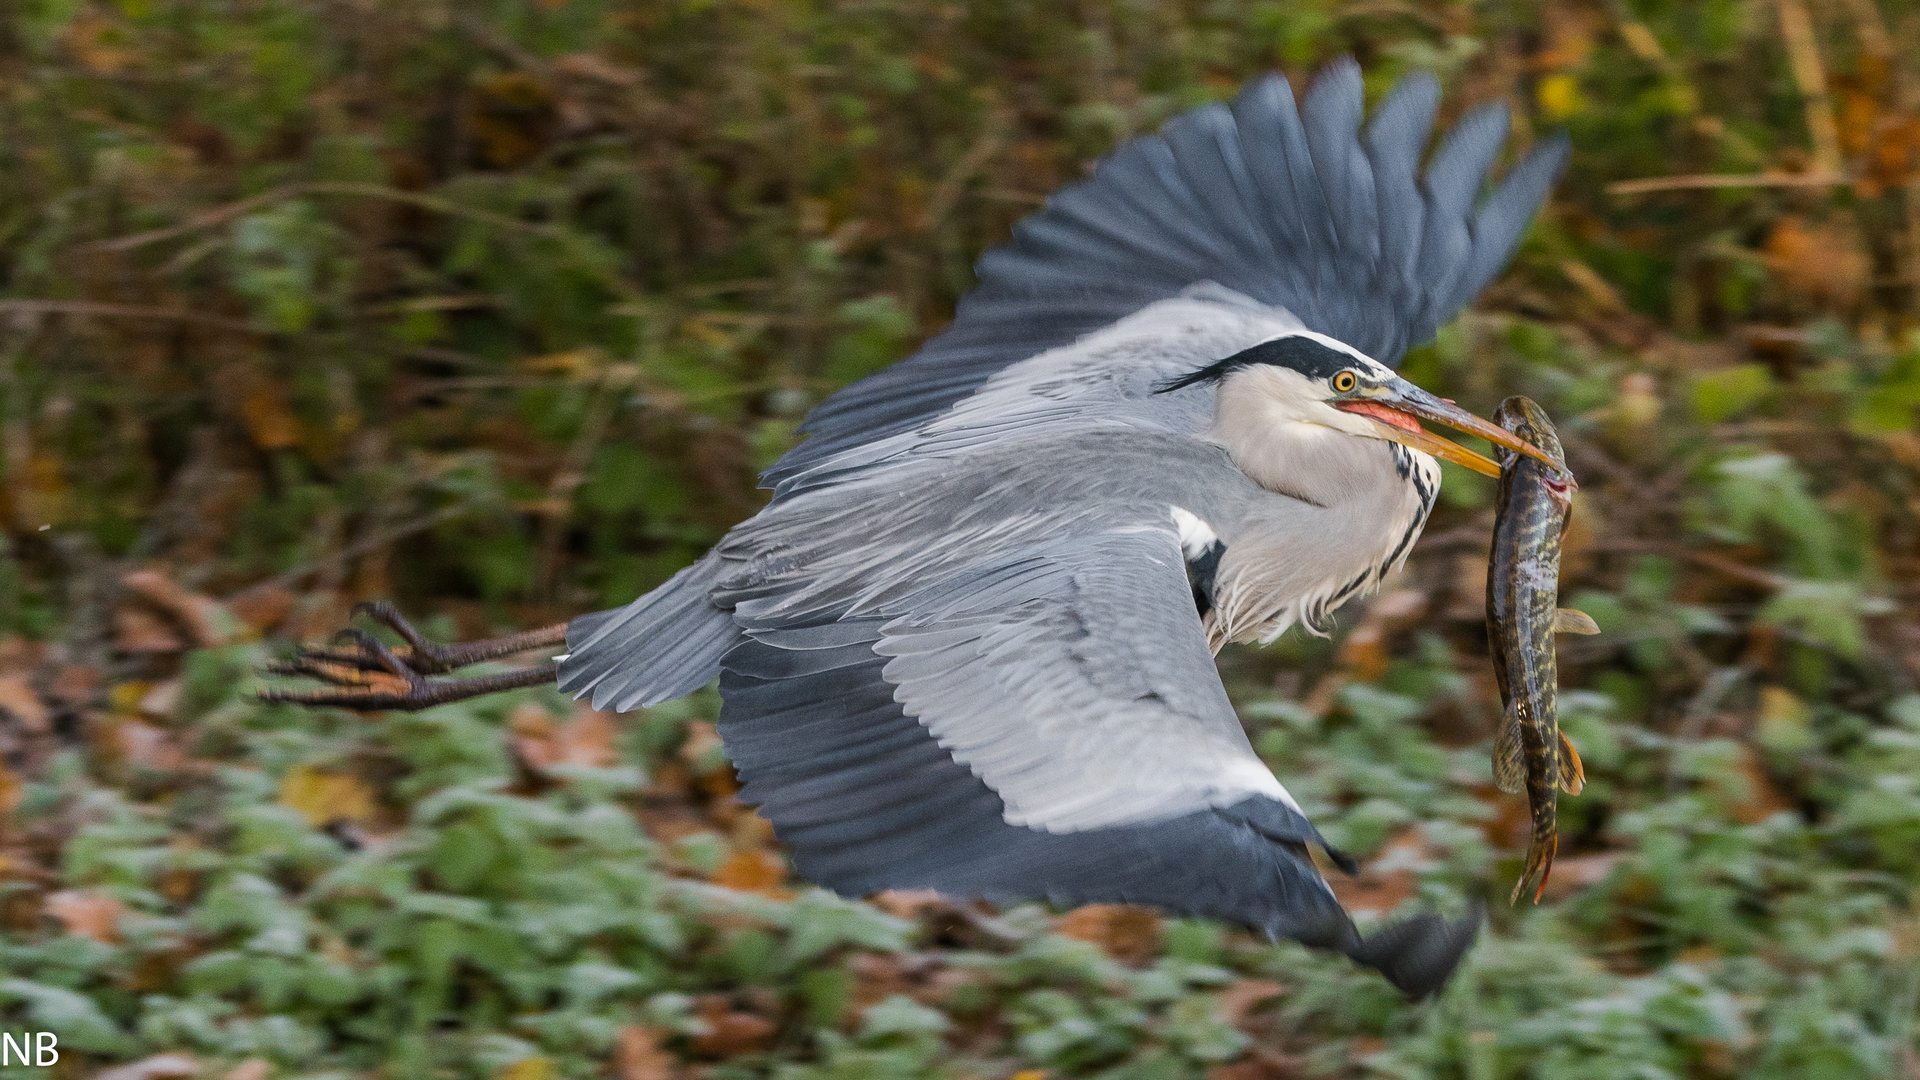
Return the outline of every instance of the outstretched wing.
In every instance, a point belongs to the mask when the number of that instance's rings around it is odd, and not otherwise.
[[[932,888],[954,896],[1012,900],[1136,902],[1235,922],[1362,957],[1415,994],[1439,983],[1472,936],[1462,925],[1425,922],[1414,947],[1385,950],[1361,941],[1307,854],[1319,835],[1250,747],[1219,681],[1196,613],[1172,520],[1041,542],[1001,556],[868,613],[840,619],[818,609],[759,622],[735,608],[746,634],[722,659],[720,732],[745,785],[740,795],[773,822],[803,876],[853,896],[890,888]]]
[[[794,847],[797,866],[807,877],[856,894],[891,887],[931,887],[961,895],[1148,901],[1269,926],[1282,914],[1257,908],[1291,895],[1293,910],[1333,905],[1331,894],[1299,850],[1318,836],[1248,743],[1219,681],[1193,603],[1171,520],[1165,525],[1045,542],[1005,555],[863,617],[825,621],[815,614],[745,628],[746,638],[722,659],[722,735],[745,784],[742,792]],[[1268,882],[1238,884],[1250,868],[1241,857],[1210,865],[1216,881],[1197,875],[1193,845],[1209,834],[1266,838]],[[1140,836],[1194,832],[1183,844],[1141,847]],[[1224,890],[1249,886],[1249,898],[1234,906]],[[1194,890],[1223,893],[1202,902]]]
[[[801,429],[810,435],[762,478],[771,487],[837,453],[906,430],[946,410],[1005,367],[1078,338],[1201,282],[1213,282],[1293,313],[1310,329],[1333,336],[1390,365],[1472,299],[1504,266],[1567,156],[1564,140],[1552,139],[1531,152],[1486,199],[1479,198],[1508,131],[1507,111],[1498,104],[1477,109],[1459,123],[1420,174],[1439,91],[1431,76],[1412,75],[1399,84],[1362,129],[1363,93],[1359,68],[1349,58],[1331,65],[1298,108],[1289,83],[1277,73],[1251,83],[1232,106],[1210,105],[1176,117],[1160,134],[1131,141],[1107,158],[1090,181],[1064,188],[1015,228],[1013,242],[985,254],[977,268],[979,283],[960,303],[953,325],[913,356],[843,390],[818,405]]]

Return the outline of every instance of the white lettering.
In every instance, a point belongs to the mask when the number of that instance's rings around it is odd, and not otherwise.
[[[10,1032],[0,1032],[0,1067],[16,1063],[22,1066],[36,1065],[42,1067],[57,1064],[60,1058],[56,1032],[22,1032],[17,1034]]]

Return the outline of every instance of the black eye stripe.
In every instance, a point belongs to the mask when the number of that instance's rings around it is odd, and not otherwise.
[[[1333,349],[1305,336],[1286,336],[1262,343],[1183,376],[1169,380],[1156,387],[1156,392],[1162,393],[1219,380],[1232,371],[1256,364],[1266,364],[1289,368],[1309,378],[1332,379],[1342,370],[1349,370],[1355,362],[1353,355]]]

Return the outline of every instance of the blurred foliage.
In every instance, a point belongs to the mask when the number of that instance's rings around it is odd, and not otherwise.
[[[225,1077],[747,1078],[1072,1077],[1830,1078],[1920,1076],[1920,694],[1920,9],[1906,0],[1456,2],[579,0],[418,1],[14,0],[0,15],[0,1029],[58,1031],[64,1076]],[[1446,994],[1414,1008],[1345,960],[1125,908],[991,911],[908,894],[844,902],[792,881],[766,825],[736,803],[708,694],[618,721],[537,691],[372,721],[252,704],[252,672],[287,641],[331,632],[354,600],[392,596],[447,638],[542,623],[624,601],[668,576],[760,504],[752,482],[821,395],[906,353],[947,318],[977,254],[1114,144],[1275,66],[1301,79],[1342,51],[1361,58],[1373,94],[1410,69],[1438,73],[1450,113],[1491,97],[1513,104],[1517,142],[1555,126],[1572,132],[1574,166],[1509,274],[1405,370],[1481,413],[1518,391],[1554,409],[1581,479],[1565,591],[1605,632],[1562,644],[1565,725],[1587,759],[1587,791],[1562,801],[1563,849],[1544,905],[1504,905],[1525,841],[1525,808],[1492,788],[1487,752],[1497,705],[1479,623],[1491,485],[1449,469],[1442,512],[1391,593],[1348,610],[1334,642],[1294,637],[1223,661],[1256,743],[1334,842],[1368,858],[1360,877],[1331,879],[1363,920],[1409,905],[1493,904],[1491,926]]]

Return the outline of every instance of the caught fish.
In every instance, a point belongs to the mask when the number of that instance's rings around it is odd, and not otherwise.
[[[1510,898],[1514,903],[1530,884],[1536,904],[1544,889],[1557,847],[1556,801],[1559,790],[1578,795],[1585,781],[1579,755],[1558,728],[1556,633],[1598,633],[1598,629],[1584,613],[1557,607],[1561,539],[1568,523],[1575,483],[1566,466],[1555,428],[1542,408],[1525,397],[1509,397],[1492,416],[1496,423],[1545,452],[1558,466],[1557,470],[1527,456],[1500,449],[1501,473],[1487,587],[1487,616],[1490,648],[1504,709],[1493,758],[1495,781],[1502,791],[1527,794],[1531,812],[1531,838],[1522,875]]]

